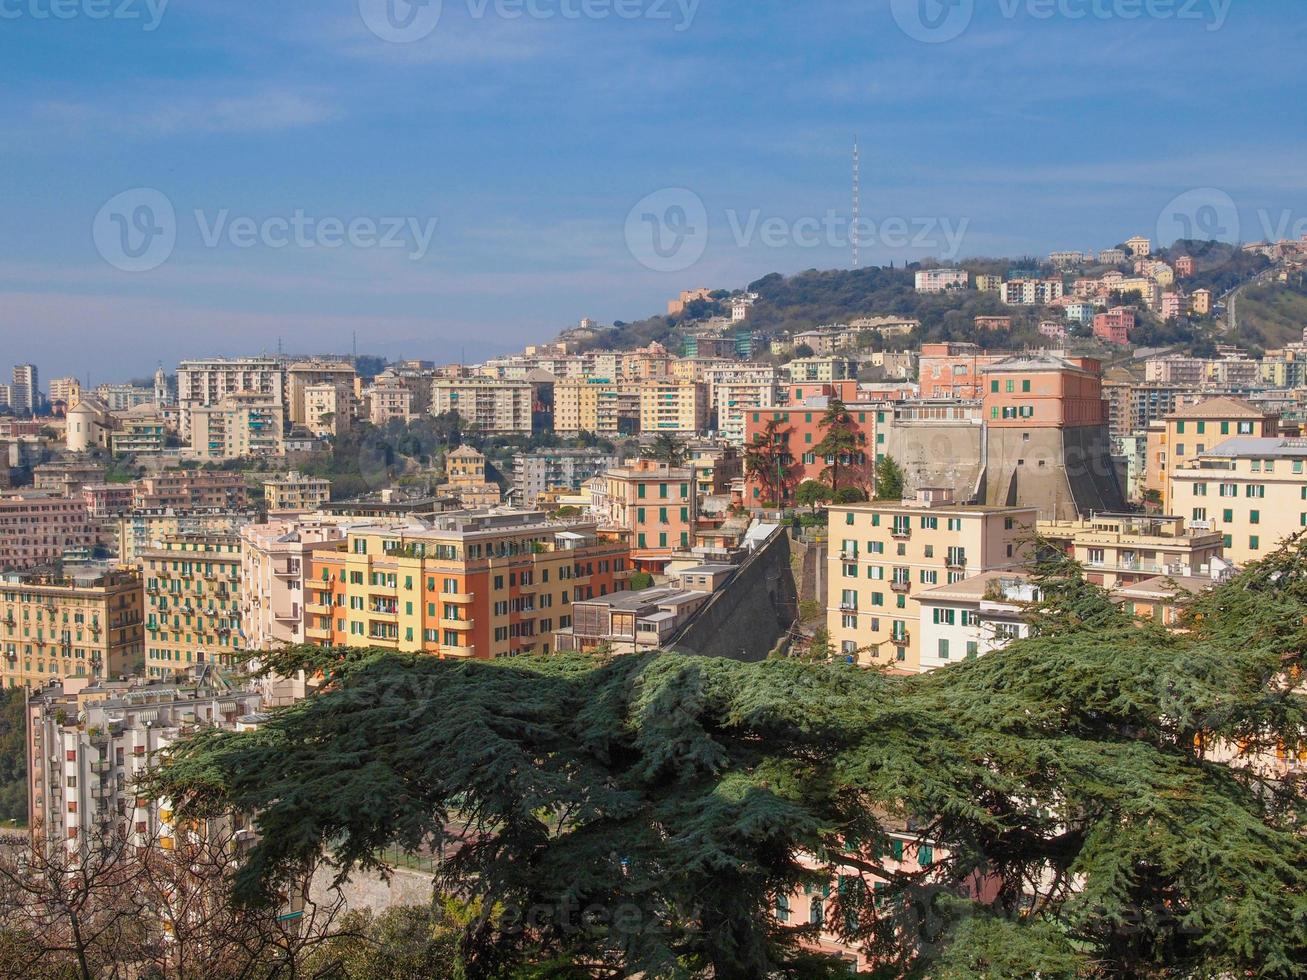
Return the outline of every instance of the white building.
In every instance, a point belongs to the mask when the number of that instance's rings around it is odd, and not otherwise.
[[[969,273],[963,269],[950,269],[944,268],[918,271],[915,276],[915,288],[918,293],[938,293],[958,289],[966,289],[969,285]]]
[[[1025,618],[1027,606],[1039,599],[1038,590],[1024,573],[1012,571],[991,571],[920,593],[920,669],[923,673],[1000,649],[1016,639],[1029,636],[1030,628]]]

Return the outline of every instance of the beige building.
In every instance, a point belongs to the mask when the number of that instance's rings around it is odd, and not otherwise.
[[[431,415],[455,412],[467,423],[474,425],[484,433],[510,434],[514,433],[531,434],[532,428],[535,386],[525,381],[503,381],[485,378],[465,379],[437,379],[432,382],[431,397]]]
[[[80,498],[72,499],[31,491],[21,491],[0,496],[0,571],[33,568],[63,558],[66,553],[85,552],[97,543],[96,530],[90,522],[85,502]]]
[[[1166,513],[1177,511],[1170,498],[1170,474],[1176,469],[1187,466],[1209,449],[1228,439],[1239,437],[1275,437],[1280,429],[1278,416],[1261,411],[1243,400],[1227,397],[1217,397],[1181,407],[1163,419],[1161,424],[1150,426],[1147,437],[1145,489],[1157,491],[1162,511]]]
[[[269,513],[284,512],[313,512],[330,500],[331,484],[327,478],[307,476],[298,472],[294,472],[263,481],[265,507]]]
[[[268,396],[278,405],[284,407],[286,392],[286,375],[283,361],[278,357],[262,356],[256,357],[196,359],[181,361],[177,373],[177,398],[179,410],[179,426],[183,440],[191,436],[192,411],[197,407],[216,406],[227,396],[242,393],[255,393]]]
[[[554,432],[569,434],[585,432],[610,437],[639,432],[641,419],[641,398],[638,385],[592,380],[566,380],[558,383],[554,389]]]
[[[356,373],[352,364],[342,361],[308,361],[292,363],[286,371],[288,414],[292,425],[309,425],[310,415],[308,409],[307,392],[310,387],[325,385],[352,391],[355,383]]]
[[[463,507],[474,509],[497,506],[501,501],[501,492],[498,484],[486,481],[486,457],[471,446],[463,445],[446,456],[446,483],[439,486],[437,492],[442,495],[457,497]]]
[[[51,403],[63,403],[65,410],[73,408],[81,398],[82,390],[80,382],[74,377],[52,379],[49,383],[49,399]]]
[[[161,547],[165,539],[180,535],[222,535],[235,533],[242,527],[259,519],[255,511],[220,507],[212,508],[181,510],[165,508],[133,509],[113,519],[111,526],[117,541],[117,559],[124,564],[139,564],[139,556],[145,549]]]
[[[240,392],[226,395],[215,404],[190,408],[190,456],[206,460],[220,460],[284,455],[284,407],[279,396],[253,392]]]
[[[272,650],[283,644],[301,644],[305,642],[305,577],[309,568],[309,558],[314,551],[343,549],[348,521],[313,517],[273,520],[266,524],[248,525],[241,529],[241,578],[240,609],[245,648],[251,650]]]
[[[642,433],[673,433],[692,434],[705,430],[707,426],[708,408],[704,386],[693,381],[646,381],[639,384],[640,410],[640,428]]]
[[[1245,436],[1222,441],[1195,460],[1170,472],[1170,496],[1175,510],[1210,528],[1221,537],[1225,559],[1240,565],[1265,557],[1284,544],[1286,539],[1307,529],[1307,439]]]
[[[921,489],[913,500],[831,507],[830,512],[830,544],[827,598],[827,626],[832,644],[841,656],[866,666],[886,665],[913,674],[922,669],[919,629],[920,611],[918,598],[923,592],[989,571],[1021,568],[1029,556],[1038,512],[1033,508],[956,505],[948,489]]]
[[[0,575],[0,644],[4,654],[0,661],[0,687],[38,689],[56,679],[77,677],[91,679],[112,678],[139,670],[142,653],[142,612],[141,579],[133,570],[98,570],[57,577],[38,573]]]
[[[919,596],[920,671],[924,673],[1001,649],[1013,641],[1031,635],[1026,611],[1040,598],[1039,591],[1025,572],[993,571],[923,591]]]
[[[409,422],[414,418],[413,405],[413,392],[404,380],[394,377],[379,376],[369,388],[365,390],[363,398],[366,405],[369,421],[376,426],[384,426],[392,421]]]
[[[338,436],[352,427],[354,412],[354,397],[352,388],[338,383],[322,383],[305,386],[301,394],[303,409],[302,425],[315,436]]]
[[[146,676],[168,677],[198,664],[214,664],[229,668],[238,662],[242,648],[240,610],[241,580],[241,538],[234,534],[216,535],[180,535],[166,538],[159,547],[142,549],[139,555],[145,587],[145,616]]]
[[[1100,514],[1081,521],[1041,521],[1038,526],[1040,536],[1057,545],[1065,553],[1084,567],[1086,580],[1110,589],[1132,585],[1159,575],[1186,577],[1206,574],[1212,563],[1222,557],[1222,537],[1204,520],[1189,524],[1184,517]]]

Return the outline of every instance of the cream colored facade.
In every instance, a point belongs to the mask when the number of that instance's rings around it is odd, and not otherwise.
[[[921,670],[919,596],[929,590],[993,570],[1019,569],[1026,563],[1038,514],[1037,509],[955,505],[948,490],[922,489],[913,500],[831,507],[827,602],[827,630],[838,655],[865,666],[888,666],[911,674]]]
[[[284,455],[284,407],[279,396],[250,392],[242,392],[225,396],[216,404],[190,408],[190,456],[201,459],[215,460]]]
[[[287,370],[287,395],[289,419],[291,423],[308,425],[310,417],[306,397],[308,388],[323,385],[336,386],[352,390],[357,376],[353,365],[342,361],[309,361],[293,363]]]
[[[1157,491],[1163,513],[1180,512],[1172,503],[1169,473],[1176,469],[1187,466],[1208,450],[1229,439],[1240,437],[1274,437],[1278,432],[1278,418],[1272,414],[1266,413],[1239,399],[1218,397],[1179,408],[1157,424],[1150,426],[1147,433],[1146,489]]]
[[[316,510],[330,500],[331,486],[330,480],[319,477],[312,477],[296,472],[264,481],[263,485],[265,505],[269,512],[307,512]]]
[[[240,393],[259,393],[269,396],[284,408],[286,376],[283,361],[275,357],[246,357],[242,358],[216,358],[181,361],[177,373],[177,393],[180,431],[183,438],[191,436],[192,413],[195,408],[216,405],[229,395]]]
[[[713,388],[718,431],[727,440],[733,444],[742,446],[745,442],[746,412],[755,408],[772,408],[776,405],[778,389],[774,381],[760,383],[731,381],[716,384]]]
[[[456,496],[462,506],[471,509],[497,506],[501,501],[501,493],[499,485],[486,480],[486,457],[472,447],[464,445],[449,453],[446,459],[446,483],[438,487],[438,494]]]
[[[354,399],[352,387],[334,383],[306,385],[301,394],[303,409],[302,424],[316,436],[337,436],[353,427]]]
[[[1134,584],[1159,575],[1190,577],[1205,574],[1212,561],[1222,557],[1222,538],[1204,519],[1192,525],[1183,517],[1155,517],[1144,515],[1118,515],[1105,514],[1078,521],[1041,521],[1038,525],[1040,536],[1061,547],[1065,553],[1083,566],[1087,580],[1110,589]]]
[[[379,378],[364,393],[364,399],[368,407],[369,421],[376,426],[383,426],[394,420],[406,423],[413,418],[413,394],[405,382],[399,379]]]
[[[658,433],[663,432],[691,434],[706,430],[708,409],[704,386],[693,381],[645,381],[638,386],[640,401],[640,428],[642,433]]]
[[[641,399],[637,385],[583,380],[568,380],[554,385],[554,428],[555,432],[572,434],[582,432],[611,436],[639,431]]]
[[[1266,557],[1285,543],[1286,539],[1307,529],[1307,440],[1276,437],[1247,437],[1227,440],[1189,464],[1172,471],[1170,478],[1170,494],[1175,510],[1197,523],[1205,523],[1222,537],[1224,558],[1240,565]]]
[[[465,379],[437,379],[432,382],[430,414],[438,415],[453,411],[466,422],[487,433],[519,433],[530,434],[532,430],[534,391],[533,385],[524,381],[503,381],[485,378]]]
[[[309,567],[309,558],[315,551],[343,550],[348,522],[317,518],[295,518],[244,527],[240,532],[241,591],[240,596],[241,625],[245,639],[245,647],[250,650],[272,650],[283,644],[305,643],[305,576]]]

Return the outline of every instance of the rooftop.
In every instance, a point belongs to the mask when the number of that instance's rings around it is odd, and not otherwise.
[[[1218,397],[1205,400],[1197,404],[1179,407],[1167,417],[1179,420],[1188,419],[1239,418],[1262,419],[1266,415],[1245,400],[1229,397]]]
[[[1200,458],[1243,458],[1272,459],[1276,458],[1297,459],[1307,459],[1307,439],[1299,438],[1269,437],[1237,437],[1223,442],[1211,449],[1201,454]]]

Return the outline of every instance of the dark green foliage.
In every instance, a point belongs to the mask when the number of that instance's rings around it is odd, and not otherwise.
[[[276,670],[323,669],[331,679],[329,692],[281,712],[261,731],[239,735],[204,732],[184,742],[153,788],[195,814],[231,806],[258,813],[262,835],[237,884],[252,902],[328,843],[342,867],[371,866],[386,846],[437,846],[466,824],[472,835],[446,868],[445,888],[466,890],[509,915],[537,908],[539,929],[523,932],[491,918],[468,925],[460,949],[469,976],[499,976],[525,962],[605,963],[617,975],[747,977],[820,975],[798,948],[805,929],[779,926],[770,914],[778,891],[831,881],[804,870],[799,852],[829,857],[866,842],[842,862],[891,881],[887,904],[873,908],[858,888],[839,893],[832,915],[889,977],[1294,977],[1307,965],[1307,858],[1301,785],[1211,758],[1216,743],[1298,747],[1307,724],[1302,700],[1283,681],[1307,648],[1307,557],[1295,547],[1195,602],[1184,634],[1139,626],[1065,562],[1051,560],[1038,569],[1037,635],[991,655],[927,675],[904,678],[838,665],[774,659],[754,664],[666,655],[619,658],[602,664],[575,655],[470,664],[370,651],[296,650],[274,659]],[[907,820],[939,847],[930,875],[884,872],[876,858],[888,828]],[[990,882],[981,902],[968,884]],[[582,908],[602,915],[579,927]]]
[[[26,741],[25,689],[0,689],[0,830],[13,821],[25,826],[28,816]]]
[[[900,465],[891,456],[885,455],[878,458],[875,464],[875,495],[877,500],[884,501],[897,501],[902,499],[905,487],[905,475]]]

